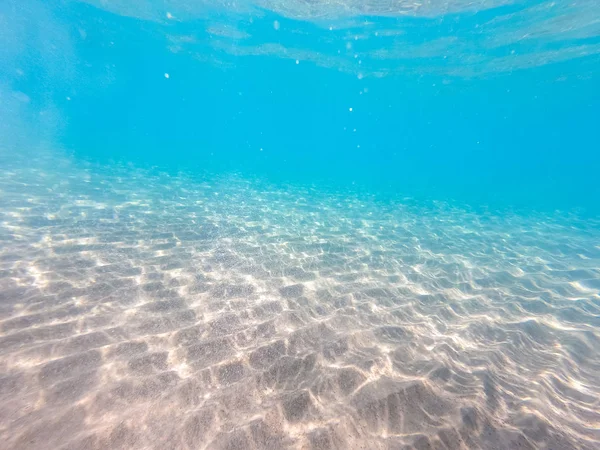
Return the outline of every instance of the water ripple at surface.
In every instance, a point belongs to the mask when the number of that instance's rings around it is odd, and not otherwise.
[[[406,448],[593,449],[600,440],[599,422],[600,358],[600,228],[595,220],[560,217],[478,214],[441,204],[424,207],[404,202],[386,204],[356,196],[328,195],[300,188],[282,189],[234,178],[200,180],[124,168],[107,170],[31,160],[29,166],[4,164],[0,176],[0,433],[4,448]]]
[[[169,49],[175,53],[190,54],[201,60],[226,68],[240,56],[268,56],[307,62],[363,77],[384,77],[392,75],[439,75],[449,77],[446,82],[454,78],[482,77],[582,58],[599,58],[600,10],[595,0],[581,0],[577,2],[492,0],[479,1],[447,0],[421,2],[412,0],[390,1],[309,1],[253,0],[237,2],[189,2],[184,0],[165,2],[150,0],[135,3],[117,0],[79,0],[116,15],[166,25],[171,42]],[[205,33],[187,24],[197,24],[206,20]],[[578,76],[585,78],[593,75],[582,71]]]

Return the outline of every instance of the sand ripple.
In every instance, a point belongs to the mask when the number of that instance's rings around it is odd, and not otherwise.
[[[247,448],[590,449],[600,446],[600,223],[569,216],[479,214],[437,203],[421,207],[409,201],[386,203],[358,196],[327,195],[298,188],[278,189],[233,178],[201,181],[125,168],[85,168],[66,161],[28,161],[29,166],[5,163],[0,174],[0,438],[4,448],[34,449],[153,448]]]

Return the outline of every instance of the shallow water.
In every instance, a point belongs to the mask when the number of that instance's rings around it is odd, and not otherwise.
[[[476,213],[442,204],[389,203],[352,195],[339,196],[291,187],[285,190],[229,177],[199,180],[120,167],[81,167],[55,159],[2,169],[1,285],[2,437],[8,448],[172,448],[176,447],[237,448],[395,448],[409,443],[418,448],[595,448],[598,438],[599,353],[600,228],[598,222],[557,215],[512,216]]]
[[[600,445],[600,161],[596,132],[600,109],[600,10],[595,2],[497,1],[398,2],[252,1],[8,1],[0,5],[0,440],[6,449],[519,449],[597,449]]]

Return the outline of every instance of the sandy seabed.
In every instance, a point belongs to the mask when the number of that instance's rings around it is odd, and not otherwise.
[[[5,449],[203,449],[600,449],[600,222],[563,215],[476,213],[435,202],[424,206],[411,201],[383,202],[360,196],[329,194],[297,188],[274,188],[232,177],[199,180],[120,167],[89,168],[65,160],[4,162],[0,170],[0,441]]]

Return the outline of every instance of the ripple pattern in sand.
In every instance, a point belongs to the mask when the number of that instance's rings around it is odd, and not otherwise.
[[[185,448],[410,449],[593,449],[600,443],[600,225],[566,216],[557,217],[477,214],[443,205],[417,206],[408,202],[384,203],[355,196],[324,195],[308,190],[267,188],[237,179],[199,181],[123,168],[107,170],[77,167],[69,162],[29,162],[29,166],[5,164],[0,173],[0,438],[5,449]]]

